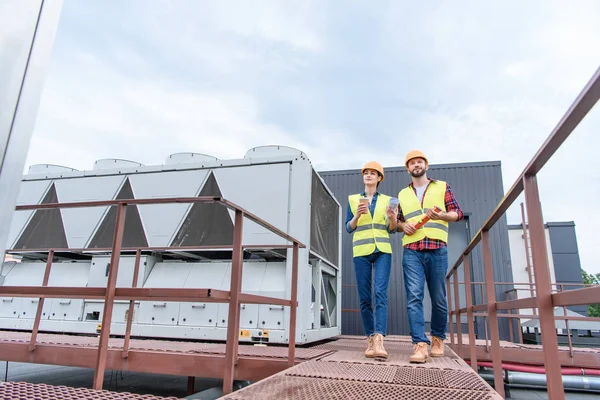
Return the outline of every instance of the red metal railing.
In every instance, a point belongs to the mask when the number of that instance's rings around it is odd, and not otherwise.
[[[600,69],[598,69],[567,112],[487,220],[475,235],[447,275],[447,284],[450,325],[452,344],[461,355],[463,343],[462,339],[461,314],[466,312],[467,316],[469,344],[469,357],[472,368],[477,369],[477,357],[474,321],[475,311],[484,311],[489,324],[490,348],[494,369],[494,377],[495,389],[504,397],[502,362],[498,324],[498,317],[505,317],[497,311],[516,309],[537,309],[544,351],[544,363],[547,376],[548,395],[551,400],[564,399],[564,391],[553,307],[562,306],[585,305],[591,303],[600,302],[600,286],[569,290],[553,293],[551,283],[544,226],[537,181],[538,173],[593,107],[600,97]],[[524,229],[525,235],[529,232],[533,265],[528,265],[529,273],[533,268],[533,278],[536,286],[530,297],[497,302],[490,244],[490,230],[524,191],[529,230]],[[480,243],[482,248],[485,283],[481,287],[487,292],[487,303],[473,305],[470,255]],[[466,307],[460,310],[458,268],[463,265]],[[456,315],[458,344],[454,345],[453,319]],[[452,306],[452,286],[454,287],[455,311]]]
[[[299,248],[306,248],[304,244],[255,215],[235,204],[219,197],[199,197],[195,198],[166,198],[99,201],[32,205],[16,206],[17,211],[30,210],[117,206],[116,222],[112,248],[102,249],[27,249],[26,252],[47,252],[48,256],[42,286],[0,286],[0,296],[19,297],[40,297],[31,335],[29,350],[34,352],[45,298],[100,299],[105,301],[93,383],[93,389],[102,389],[106,365],[114,300],[130,300],[122,357],[128,358],[134,301],[161,301],[229,303],[229,307],[223,388],[224,393],[231,393],[238,357],[238,342],[241,304],[260,304],[277,305],[290,307],[288,358],[288,366],[294,366],[295,354],[298,267]],[[134,247],[136,248],[122,248],[126,211],[128,205],[140,205],[171,204],[174,203],[216,203],[233,210],[235,214],[233,241],[233,246]],[[210,288],[136,288],[142,251],[193,250],[232,249],[232,269],[229,292]],[[292,249],[291,291],[289,300],[257,295],[241,293],[243,266],[243,249]],[[107,287],[47,287],[54,256],[57,252],[73,252],[112,252]],[[266,245],[242,245],[242,232],[244,218],[251,220],[292,244]],[[135,251],[136,257],[132,284],[132,288],[116,288],[120,257],[124,250]],[[22,253],[26,251],[15,249],[9,251]]]

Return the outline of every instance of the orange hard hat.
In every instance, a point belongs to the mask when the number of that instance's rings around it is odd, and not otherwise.
[[[360,174],[364,174],[365,169],[369,169],[377,171],[381,176],[382,177],[381,182],[384,180],[384,170],[381,164],[375,161],[371,161],[366,163],[363,167]]]
[[[405,165],[408,169],[408,164],[410,160],[416,158],[420,158],[424,159],[427,164],[429,163],[428,160],[423,152],[419,150],[412,150],[414,151],[410,151],[406,156],[405,163]]]

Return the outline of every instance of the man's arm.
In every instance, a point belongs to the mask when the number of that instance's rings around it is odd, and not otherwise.
[[[464,219],[464,214],[460,207],[450,186],[447,184],[445,195],[445,203],[446,211],[438,212],[432,209],[427,209],[427,214],[431,220],[443,220],[447,222],[454,222]]]
[[[406,222],[401,208],[399,204],[398,209],[397,226],[397,230],[398,232],[402,232],[409,236],[415,233],[416,231],[414,224]]]

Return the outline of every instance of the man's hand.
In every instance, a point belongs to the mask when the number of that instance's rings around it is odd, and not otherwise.
[[[414,224],[410,223],[406,222],[408,223],[404,223],[402,227],[405,234],[409,236],[415,233],[416,231]]]
[[[443,220],[446,212],[440,211],[439,212],[432,208],[431,208],[427,210],[426,214],[429,218],[431,220]]]

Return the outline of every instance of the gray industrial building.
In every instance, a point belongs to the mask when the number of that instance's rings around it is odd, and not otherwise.
[[[480,228],[504,195],[501,167],[500,161],[431,165],[428,174],[431,178],[447,181],[452,188],[465,215],[464,221],[450,224],[448,249],[450,266],[454,264],[474,233]],[[352,258],[351,235],[344,232],[342,244],[342,334],[364,334],[359,309],[359,303]],[[401,233],[392,235],[392,245],[394,250],[389,288],[389,309],[388,334],[410,335],[407,317],[402,269],[402,258]],[[491,231],[491,242],[494,272],[496,282],[513,282],[506,216],[504,216]],[[342,206],[345,220],[348,195],[363,191],[363,185],[360,170],[320,171],[321,176]],[[378,188],[381,193],[397,196],[399,190],[410,183],[410,177],[404,167],[385,168],[385,179]],[[484,282],[482,251],[479,245],[472,255],[472,282]],[[505,319],[499,319],[501,339],[509,339],[509,325]],[[496,289],[497,299],[504,299],[504,292],[513,287],[498,285]],[[430,304],[426,293],[425,316],[426,323],[430,320]],[[481,292],[477,287],[473,292],[475,303],[482,303]],[[483,331],[483,318],[477,318],[476,329],[478,333]],[[463,318],[463,328],[466,332],[466,318]],[[461,308],[465,304],[461,297]],[[462,280],[462,266],[459,272]]]

